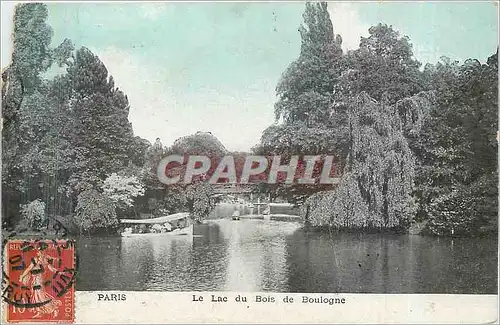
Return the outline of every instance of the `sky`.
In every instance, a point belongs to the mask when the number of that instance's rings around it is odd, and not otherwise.
[[[298,2],[184,2],[70,3],[48,2],[49,22],[54,31],[52,43],[54,48],[66,38],[71,39],[77,48],[85,46],[99,56],[114,79],[117,86],[127,94],[131,106],[129,117],[136,134],[152,142],[159,137],[167,147],[180,137],[200,131],[211,131],[229,150],[248,151],[259,142],[263,130],[274,122],[275,88],[282,74],[290,63],[298,57],[300,46],[299,26],[302,22],[304,3]],[[410,38],[416,58],[423,63],[435,63],[443,55],[462,61],[468,58],[476,58],[483,62],[496,51],[498,44],[498,10],[496,2],[416,2],[404,3],[385,1],[371,2],[330,2],[328,6],[335,33],[342,35],[344,51],[358,48],[360,36],[367,36],[369,27],[380,22],[387,23]],[[2,2],[2,68],[10,62],[10,41],[8,36],[12,30],[12,19],[15,2]]]

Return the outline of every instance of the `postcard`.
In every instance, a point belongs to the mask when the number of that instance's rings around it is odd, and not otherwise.
[[[291,2],[149,2],[2,1],[2,182],[1,186],[2,258],[2,323],[146,324],[215,323],[331,324],[338,323],[498,323],[498,1],[399,2],[393,1]]]

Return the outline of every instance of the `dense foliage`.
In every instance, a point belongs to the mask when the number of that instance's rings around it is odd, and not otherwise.
[[[40,200],[41,199],[37,199],[33,201],[26,204],[22,204],[20,207],[22,217],[23,217],[24,221],[28,227],[36,229],[40,227],[44,224],[46,218],[45,213],[45,203]]]
[[[163,156],[175,154],[185,157],[184,161],[180,166],[176,167],[176,171],[182,176],[185,172],[189,157],[192,155],[199,155],[209,157],[211,165],[207,173],[200,175],[194,176],[191,182],[185,183],[181,181],[175,184],[167,186],[163,184],[157,184],[161,190],[163,195],[160,206],[170,213],[185,211],[189,212],[193,220],[200,221],[206,219],[215,206],[215,200],[213,196],[215,185],[208,183],[208,175],[212,173],[222,158],[228,153],[226,149],[215,136],[208,132],[198,132],[195,134],[186,136],[176,140],[172,146],[168,148],[160,149],[162,143],[158,143],[157,154],[152,153],[150,157],[156,161]],[[148,173],[157,179],[155,172],[158,162],[150,164],[154,170]],[[163,155],[158,154],[163,151]]]
[[[496,137],[498,101],[497,66],[498,58],[496,53],[488,59],[485,65],[476,60],[468,60],[462,66],[445,58],[438,65],[426,67],[424,71],[437,95],[437,103],[432,109],[420,137],[415,140],[413,146],[418,158],[417,180],[418,188],[416,195],[420,203],[419,219],[428,221],[432,233],[443,234],[485,233],[497,231],[498,196],[497,143]]]
[[[112,200],[116,204],[123,209],[126,209],[132,207],[134,202],[134,198],[144,195],[145,191],[144,187],[136,176],[129,176],[129,177],[116,174],[117,173],[113,173],[105,179],[102,186],[103,194]]]
[[[497,145],[496,136],[498,92],[497,55],[492,56],[485,65],[476,60],[468,60],[462,65],[444,58],[443,62],[420,69],[421,64],[414,59],[410,39],[401,35],[390,26],[379,24],[370,28],[368,37],[361,38],[359,49],[342,53],[340,36],[335,36],[325,3],[307,3],[304,15],[304,25],[300,27],[302,46],[299,57],[284,73],[277,87],[276,123],[263,132],[261,143],[254,149],[257,153],[286,155],[333,154],[337,156],[337,169],[341,169],[342,179],[336,189],[279,185],[265,188],[291,201],[298,197],[302,198],[305,221],[315,226],[327,226],[337,228],[367,228],[408,230],[413,224],[424,225],[425,230],[436,235],[479,234],[496,231],[497,219]]]
[[[415,225],[435,235],[472,235],[496,232],[498,207],[497,156],[498,54],[492,55],[485,64],[472,58],[461,64],[445,58],[439,63],[423,67],[414,57],[410,39],[383,23],[370,28],[368,37],[361,38],[359,48],[346,53],[342,51],[342,37],[335,34],[326,3],[307,3],[303,14],[304,22],[299,29],[302,41],[299,56],[284,72],[276,88],[275,123],[265,130],[252,153],[265,156],[281,155],[283,164],[293,155],[334,155],[335,172],[343,177],[338,185],[268,184],[262,181],[257,190],[302,206],[307,224],[339,228],[397,228],[405,231]],[[201,132],[178,139],[168,148],[158,140],[152,145],[146,140],[134,135],[128,116],[130,108],[126,94],[119,90],[101,60],[85,46],[76,51],[70,39],[52,48],[52,30],[47,23],[47,6],[39,3],[27,3],[16,6],[11,63],[2,74],[2,218],[6,226],[12,228],[21,223],[30,228],[36,228],[48,218],[56,218],[64,224],[75,224],[83,232],[114,231],[122,217],[138,217],[141,212],[159,215],[189,210],[194,220],[204,220],[214,207],[215,186],[206,182],[206,175],[200,175],[189,184],[165,185],[159,182],[156,169],[161,158],[169,154],[210,156],[213,169],[228,151],[211,133]],[[49,78],[47,72],[55,65],[65,69],[64,73]],[[240,159],[249,153],[237,153]],[[187,159],[178,169],[185,169]],[[299,164],[299,174],[305,167]]]
[[[113,173],[134,168],[134,163],[142,164],[145,149],[149,144],[134,136],[128,118],[129,105],[126,96],[117,88],[103,63],[90,50],[83,48],[75,51],[70,41],[66,40],[55,49],[50,48],[52,30],[47,24],[47,9],[44,4],[31,3],[17,5],[14,20],[14,46],[11,65],[3,72],[2,99],[3,122],[2,141],[2,209],[3,219],[7,226],[14,226],[20,220],[19,205],[37,199],[43,201],[48,216],[63,216],[68,225],[73,223],[73,214],[78,210],[77,217],[83,229],[91,231],[95,224],[96,229],[107,228],[116,224],[114,219],[109,217],[108,205],[104,204],[95,207],[103,209],[102,223],[88,222],[99,218],[99,211],[93,211],[88,218],[81,201],[91,193],[102,195],[103,181]],[[66,68],[66,73],[47,79],[45,73],[54,63]]]
[[[101,193],[94,189],[89,189],[82,192],[78,195],[78,203],[75,210],[77,222],[80,227],[81,232],[100,232],[104,231],[107,232],[114,229],[119,225],[114,202],[106,196],[101,195]]]

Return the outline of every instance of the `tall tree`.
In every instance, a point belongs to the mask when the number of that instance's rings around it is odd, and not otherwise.
[[[57,139],[56,131],[60,129],[60,121],[66,117],[54,104],[51,95],[51,84],[41,76],[55,62],[60,65],[68,64],[68,58],[73,47],[70,41],[66,40],[56,48],[51,48],[52,29],[46,22],[48,13],[45,5],[37,3],[17,4],[14,15],[13,48],[11,63],[2,74],[2,107],[3,119],[2,142],[2,200],[9,203],[3,205],[3,212],[6,220],[16,216],[17,206],[23,202],[38,198],[50,201],[46,206],[50,210],[56,209],[59,186],[56,181],[58,167],[55,159],[49,157],[58,156],[56,143],[65,139]]]
[[[77,200],[81,191],[96,189],[112,172],[119,172],[125,176],[138,176],[138,168],[134,165],[143,165],[146,147],[150,144],[133,135],[132,128],[128,120],[129,105],[126,97],[114,84],[103,63],[87,49],[83,48],[75,53],[71,41],[65,39],[57,48],[51,48],[52,29],[47,23],[47,5],[31,3],[17,5],[14,17],[13,50],[11,63],[2,75],[2,109],[3,117],[2,144],[2,195],[4,220],[15,221],[20,205],[36,199],[42,200],[49,215],[62,215],[67,216],[75,211]],[[67,67],[67,73],[49,80],[43,74],[54,64]],[[131,170],[133,175],[122,173]],[[80,209],[80,217],[85,210]]]
[[[383,24],[379,24],[368,29],[370,36],[361,38],[359,49],[353,51],[348,54],[347,59],[349,66],[349,82],[346,88],[349,95],[354,95],[364,90],[371,97],[379,101],[384,100],[390,104],[394,104],[399,100],[416,94],[425,89],[425,84],[419,68],[421,64],[413,57],[412,45],[407,36],[402,36],[390,26]]]
[[[75,122],[72,142],[75,148],[75,154],[73,159],[79,163],[71,179],[72,184],[77,193],[86,186],[95,186],[101,183],[107,175],[128,166],[130,147],[133,140],[133,132],[131,124],[128,120],[129,106],[128,99],[114,84],[113,78],[109,76],[106,68],[99,58],[86,48],[81,48],[76,52],[74,64],[67,70],[68,85],[72,90],[69,98],[70,106]]]
[[[344,55],[340,49],[341,38],[334,35],[326,4],[306,4],[304,24],[301,28],[302,44],[300,56],[284,74],[277,88],[279,99],[275,106],[276,118],[283,123],[266,129],[263,135],[258,151],[271,154],[333,154],[337,156],[337,168],[343,171],[342,179],[335,191],[327,191],[319,186],[304,189],[307,193],[300,193],[295,186],[277,186],[275,191],[294,196],[310,197],[306,202],[306,220],[312,224],[342,227],[406,228],[412,221],[415,207],[411,196],[414,184],[414,158],[407,137],[418,137],[433,100],[432,94],[419,92],[426,89],[422,74],[419,70],[420,63],[413,58],[412,47],[407,37],[402,37],[389,26],[380,24],[369,29],[370,37],[360,39],[360,48]]]
[[[498,76],[497,53],[488,59],[487,64],[482,64],[476,60],[467,60],[462,66],[445,58],[435,66],[427,66],[425,71],[437,95],[437,106],[430,111],[430,117],[425,124],[421,137],[413,144],[419,161],[416,195],[420,204],[419,219],[428,222],[428,229],[436,234],[446,235],[455,234],[480,234],[497,230],[498,193],[497,184],[498,173],[497,168],[497,143],[496,134],[498,117],[497,113],[498,97]]]
[[[210,161],[211,165],[206,173],[194,176],[192,180],[187,184],[181,179],[178,183],[170,185],[164,185],[164,197],[163,204],[166,210],[170,212],[189,212],[193,220],[200,221],[207,218],[209,214],[215,206],[215,202],[213,196],[216,185],[208,183],[210,177],[213,173],[221,160],[228,152],[219,140],[209,132],[198,132],[194,134],[186,136],[176,140],[173,145],[165,151],[165,155],[176,154],[184,157],[183,163],[176,168],[182,178],[184,175],[188,161],[190,156],[199,155],[208,157]]]
[[[299,29],[301,37],[301,48],[299,56],[287,69],[283,74],[276,88],[278,99],[275,105],[275,113],[276,123],[265,130],[262,136],[260,145],[255,148],[255,153],[262,155],[281,155],[285,164],[291,155],[314,155],[331,154],[337,157],[336,164],[342,164],[346,156],[348,146],[347,127],[347,114],[340,91],[340,81],[345,66],[345,62],[341,47],[342,40],[340,36],[335,35],[326,2],[319,3],[306,3],[303,16],[304,22]],[[272,185],[262,184],[262,190],[272,192],[290,198],[299,197],[303,198],[320,189],[320,187],[302,186]]]
[[[369,96],[366,92],[362,92],[352,100],[349,106],[349,124],[350,148],[348,157],[339,186],[335,191],[329,191],[316,194],[307,200],[308,212],[305,220],[314,226],[328,226],[336,228],[359,228],[382,229],[392,228],[403,230],[407,228],[413,220],[415,205],[412,197],[414,186],[414,170],[415,158],[404,135],[404,125],[399,115],[394,113],[394,106],[380,103]],[[407,99],[415,105],[428,105],[432,101],[423,94]]]
[[[333,108],[339,99],[336,92],[341,73],[344,68],[341,46],[342,41],[339,35],[335,36],[326,3],[306,3],[305,11],[303,15],[304,23],[299,29],[302,40],[299,58],[292,63],[283,74],[276,89],[278,100],[275,105],[276,121],[282,120],[285,125],[303,126],[310,129],[340,126],[338,121],[332,118]],[[327,150],[332,148],[322,148]]]

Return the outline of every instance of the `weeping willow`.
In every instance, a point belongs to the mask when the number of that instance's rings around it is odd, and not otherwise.
[[[308,199],[308,222],[313,226],[329,226],[335,228],[404,228],[409,226],[416,211],[415,201],[412,196],[414,188],[415,158],[409,146],[407,136],[417,136],[432,99],[429,94],[422,93],[400,101],[394,105],[389,105],[376,101],[364,92],[358,95],[349,106],[348,114],[349,119],[350,148],[342,178],[336,190],[316,194]]]

